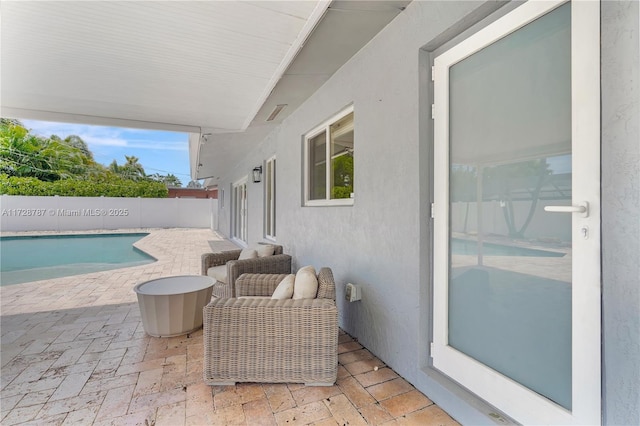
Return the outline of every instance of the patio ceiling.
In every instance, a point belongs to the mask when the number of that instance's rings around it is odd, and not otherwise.
[[[214,1],[205,2],[107,1],[1,1],[0,114],[6,117],[190,132],[192,177],[202,178],[225,175],[228,167],[252,149],[256,141],[311,94],[405,7],[410,1]],[[272,122],[265,121],[277,104],[289,105]],[[206,142],[200,135],[211,133]]]

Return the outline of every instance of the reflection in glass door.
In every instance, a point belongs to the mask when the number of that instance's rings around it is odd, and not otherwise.
[[[571,409],[571,220],[569,215],[554,215],[544,211],[544,206],[551,204],[569,205],[571,201],[571,155],[525,160],[498,165],[480,164],[470,167],[452,156],[450,184],[450,209],[452,216],[449,239],[450,256],[449,277],[449,345],[568,409]]]
[[[575,143],[575,121],[582,115],[581,105],[576,109],[575,59],[572,26],[577,21],[572,3],[525,4],[495,23],[487,42],[473,40],[436,58],[436,160],[434,276],[434,365],[523,423],[569,423],[584,419],[582,405],[577,410],[580,416],[573,415],[578,393],[599,396],[599,388],[581,389],[577,387],[585,374],[598,376],[591,382],[599,387],[599,373],[579,368],[583,356],[575,347],[599,351],[597,339],[582,347],[582,336],[595,334],[576,321],[575,309],[599,319],[599,297],[586,305],[583,290],[587,284],[598,286],[599,276],[586,278],[593,282],[584,283],[574,268],[584,268],[584,262],[598,262],[599,218],[577,205],[583,200],[599,198],[599,187],[585,177],[585,166],[580,162],[597,160],[599,139],[592,143]]]

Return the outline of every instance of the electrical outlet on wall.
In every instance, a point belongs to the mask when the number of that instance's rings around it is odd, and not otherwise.
[[[361,300],[361,287],[355,284],[349,283],[346,285],[345,294],[345,299],[350,302],[353,302]]]

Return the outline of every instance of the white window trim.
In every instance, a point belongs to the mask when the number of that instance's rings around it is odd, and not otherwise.
[[[326,140],[326,158],[330,158],[330,149],[331,149],[329,137],[330,137],[329,129],[331,125],[349,114],[354,112],[354,106],[350,105],[311,130],[304,135],[303,140],[303,151],[304,155],[303,160],[303,168],[304,206],[312,207],[315,206],[353,206],[355,198],[330,199],[330,188],[331,174],[326,172],[326,178],[327,198],[318,200],[309,200],[309,140],[326,131],[327,142]]]
[[[276,241],[277,231],[273,234],[269,234],[268,229],[269,215],[267,214],[271,211],[272,229],[276,229],[276,205],[275,207],[276,197],[276,156],[274,155],[266,160],[264,168],[265,172],[264,203],[265,201],[264,214],[264,234],[265,239],[275,242]],[[267,186],[270,181],[271,183],[271,200],[267,199]],[[270,163],[274,164],[271,166],[272,176],[267,176],[268,164]],[[271,201],[271,206],[269,203]]]
[[[244,185],[247,192],[248,188],[248,176],[245,176],[232,184],[231,216],[231,239],[235,242],[243,247],[247,247],[248,243],[248,199],[247,201],[247,205],[245,208],[245,226],[246,240],[244,240],[239,236],[236,235],[236,230],[238,218],[237,203],[238,203],[237,196],[237,187]]]

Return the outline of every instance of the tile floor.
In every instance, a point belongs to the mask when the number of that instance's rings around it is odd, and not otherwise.
[[[402,424],[417,425],[453,425],[458,423],[344,332],[340,334],[338,382],[333,387],[307,387],[295,384],[245,384],[211,387],[204,384],[202,378],[202,330],[187,335],[170,338],[151,338],[143,331],[133,286],[142,281],[162,276],[199,273],[199,255],[210,250],[209,241],[221,247],[227,243],[210,230],[177,229],[154,230],[136,245],[157,258],[158,262],[143,266],[1,287],[1,333],[0,424],[5,425],[23,424],[82,425],[288,425]]]

